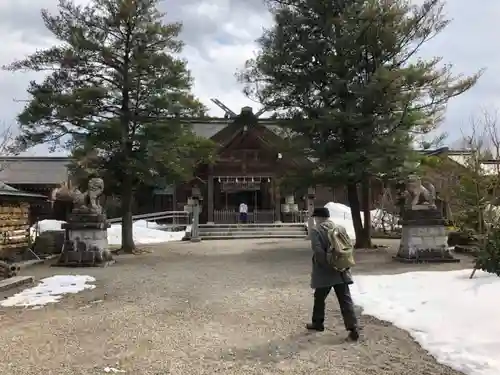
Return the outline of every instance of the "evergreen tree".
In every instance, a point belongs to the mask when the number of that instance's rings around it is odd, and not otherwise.
[[[347,0],[343,1],[291,0],[269,0],[275,23],[259,40],[261,50],[256,58],[249,61],[239,78],[246,83],[246,94],[256,97],[264,106],[282,111],[289,122],[282,122],[292,130],[298,143],[294,151],[315,160],[324,180],[330,180],[332,185],[341,183],[346,185],[356,234],[358,247],[370,246],[370,215],[365,213],[365,229],[360,218],[360,203],[357,186],[361,185],[362,200],[365,205],[369,202],[369,178],[382,172],[392,172],[401,168],[412,145],[412,132],[428,132],[438,124],[449,99],[470,89],[479,77],[479,73],[467,78],[452,76],[451,66],[440,66],[441,58],[436,58],[425,61],[416,57],[420,47],[444,29],[449,22],[443,18],[443,6],[440,0],[427,0],[421,5],[413,5],[403,0]]]
[[[42,82],[31,81],[28,91],[32,98],[19,116],[21,131],[18,141],[25,148],[44,143],[67,148],[84,164],[99,172],[105,172],[120,194],[122,209],[122,249],[130,253],[135,247],[132,234],[132,203],[134,190],[141,182],[167,178],[171,180],[188,173],[199,160],[211,154],[211,143],[197,138],[182,118],[203,115],[206,108],[190,94],[192,81],[185,61],[177,57],[183,45],[178,38],[182,24],[163,22],[164,15],[158,11],[159,0],[91,0],[88,6],[77,6],[72,0],[60,0],[58,15],[42,10],[42,17],[46,27],[58,41],[57,45],[37,52],[25,59],[13,63],[5,68],[16,71],[25,70],[49,73]]]

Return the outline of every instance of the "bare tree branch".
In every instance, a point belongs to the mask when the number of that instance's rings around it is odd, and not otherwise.
[[[19,154],[19,149],[15,141],[16,133],[11,125],[6,126],[0,126],[4,130],[0,131],[0,156],[11,156]]]

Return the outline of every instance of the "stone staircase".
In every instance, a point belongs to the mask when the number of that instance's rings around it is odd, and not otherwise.
[[[277,223],[273,224],[201,224],[199,227],[200,238],[203,240],[230,239],[243,239],[266,238],[305,238],[307,232],[305,224],[293,223]]]

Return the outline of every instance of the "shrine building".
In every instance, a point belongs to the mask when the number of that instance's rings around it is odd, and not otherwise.
[[[164,197],[162,202],[162,191],[156,191],[155,204],[159,211],[166,209],[183,210],[188,199],[192,194],[193,187],[199,189],[203,197],[200,223],[230,224],[237,223],[239,215],[238,208],[241,203],[246,203],[249,209],[248,216],[248,223],[305,222],[308,202],[317,205],[323,205],[331,201],[347,203],[343,188],[333,192],[330,188],[315,187],[290,193],[281,192],[279,180],[286,172],[311,161],[290,159],[282,153],[283,138],[279,134],[280,129],[272,119],[259,119],[260,111],[254,114],[251,107],[244,107],[238,115],[227,110],[225,119],[209,119],[192,124],[196,134],[209,138],[218,146],[216,162],[212,165],[200,165],[193,180],[170,188],[163,192]],[[166,199],[173,201],[167,203]]]

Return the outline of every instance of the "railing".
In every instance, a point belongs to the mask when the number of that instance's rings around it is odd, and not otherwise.
[[[218,224],[234,224],[239,222],[239,213],[232,210],[214,210],[214,222]]]
[[[240,223],[240,213],[232,210],[214,210],[214,222],[218,224],[236,224]],[[275,210],[256,210],[248,213],[247,218],[247,223],[273,223],[275,220]]]
[[[175,225],[185,225],[191,223],[192,219],[190,213],[186,211],[163,211],[165,212],[160,212],[145,214],[131,216],[133,221],[143,220],[150,221],[160,221]],[[116,218],[108,219],[108,222],[112,224],[117,223],[121,223],[122,221],[121,216]]]
[[[133,221],[143,220],[147,221],[156,222],[160,221],[163,223],[173,225],[189,225],[192,221],[192,215],[186,211],[166,211],[160,212],[131,216]],[[275,210],[256,210],[247,214],[247,223],[273,223],[276,221]],[[220,224],[236,224],[240,223],[240,213],[232,210],[214,210],[214,222]],[[308,211],[300,211],[295,213],[284,214],[284,222],[303,223],[307,221],[308,217]],[[112,224],[121,223],[122,219],[120,216],[116,218],[108,219],[108,222]]]
[[[252,217],[253,223],[273,223],[276,221],[275,212],[274,210],[258,210],[251,213]]]
[[[306,210],[300,210],[300,211],[292,213],[289,214],[291,219],[290,221],[294,223],[306,223],[309,217],[309,212]]]

